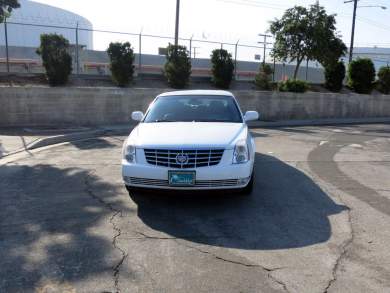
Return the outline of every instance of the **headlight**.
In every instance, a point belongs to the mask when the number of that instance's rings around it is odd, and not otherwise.
[[[233,155],[233,164],[239,164],[248,162],[249,158],[249,152],[246,140],[241,140],[236,143],[236,144]]]
[[[135,163],[136,161],[136,147],[133,145],[126,145],[128,146],[124,146],[123,151],[123,157],[127,162],[131,163]]]

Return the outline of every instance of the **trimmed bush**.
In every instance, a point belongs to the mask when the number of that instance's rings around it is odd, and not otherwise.
[[[62,85],[66,84],[70,75],[72,71],[72,59],[69,53],[69,41],[61,35],[53,34],[42,34],[40,37],[41,46],[37,49],[36,53],[41,56],[43,64],[49,84],[53,86]]]
[[[272,88],[272,84],[271,80],[272,80],[271,76],[273,72],[273,71],[270,65],[266,64],[262,64],[260,67],[260,71],[259,72],[255,77],[255,85],[260,89],[267,90],[271,90]]]
[[[370,93],[373,87],[373,83],[375,79],[375,68],[373,63],[371,59],[367,58],[361,58],[352,61],[349,65],[348,70],[348,84],[355,92],[360,93]]]
[[[233,79],[234,65],[231,54],[227,50],[221,49],[216,49],[212,51],[211,59],[212,67],[212,81],[216,87],[225,89],[229,89],[232,79]]]
[[[343,62],[340,61],[333,64],[326,65],[325,68],[325,87],[331,91],[335,92],[339,92],[342,89],[345,76],[346,72],[345,66]]]
[[[189,57],[188,52],[185,46],[177,46],[170,44],[167,48],[167,57],[166,55],[167,61],[164,67],[164,74],[166,78],[169,85],[174,88],[184,88],[188,84],[191,73],[191,62]]]
[[[379,69],[378,76],[378,90],[385,94],[389,94],[390,92],[390,67],[388,66],[384,66]]]
[[[294,79],[288,79],[288,80],[280,82],[278,85],[278,87],[279,91],[284,92],[291,92],[302,93],[308,90],[309,86],[308,85],[305,81]]]
[[[127,86],[133,79],[134,71],[134,51],[129,42],[122,43],[118,42],[110,43],[109,47],[107,50],[108,55],[110,59],[110,68],[113,80],[118,86],[123,87]]]

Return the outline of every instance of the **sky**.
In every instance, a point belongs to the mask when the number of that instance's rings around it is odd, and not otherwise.
[[[315,2],[312,0],[181,0],[180,21],[180,37],[187,38],[203,39],[236,43],[254,45],[261,40],[258,34],[266,31],[269,27],[269,21],[282,16],[284,10],[295,5],[307,6]],[[66,9],[81,15],[85,17],[91,21],[95,29],[99,29],[139,33],[170,36],[174,36],[176,0],[112,0],[108,2],[99,0],[35,0],[35,1]],[[355,37],[355,46],[367,46],[390,47],[390,0],[359,0],[359,6],[382,5],[388,7],[387,11],[377,7],[358,7]],[[337,13],[337,27],[344,41],[348,46],[350,41],[353,3],[343,3],[345,0],[323,0],[319,3],[326,8],[329,13]],[[111,40],[121,41],[127,38],[136,48],[138,43],[138,37],[125,37],[118,35],[110,35],[99,33],[94,33],[94,44],[97,49],[104,49]],[[157,46],[163,46],[168,41],[145,38],[143,42],[144,47],[156,54]],[[215,45],[208,46],[202,43],[192,43],[197,49],[198,56],[208,56]],[[240,48],[240,54],[252,54],[259,53],[257,49],[250,49]],[[230,52],[235,46],[225,46]],[[188,46],[188,42],[181,43]]]

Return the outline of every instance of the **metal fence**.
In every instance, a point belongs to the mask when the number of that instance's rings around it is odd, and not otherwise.
[[[135,55],[136,75],[150,74],[161,75],[166,56],[160,53],[158,48],[166,48],[169,43],[174,43],[174,38],[169,36],[154,35],[141,32],[137,33],[95,29],[83,27],[78,25],[72,26],[61,26],[30,22],[7,21],[0,26],[0,48],[0,72],[17,73],[44,73],[41,58],[35,52],[40,42],[40,34],[45,33],[55,33],[64,35],[69,41],[71,45],[70,51],[73,62],[73,73],[78,76],[87,75],[99,75],[103,76],[110,75],[109,60],[106,50],[111,42],[122,41],[129,41],[134,49]],[[210,56],[213,49],[224,48],[232,55],[235,65],[235,79],[240,80],[253,80],[259,69],[259,64],[265,60],[274,68],[273,80],[276,81],[293,76],[294,64],[287,64],[275,62],[269,55],[272,45],[267,39],[257,45],[243,43],[238,40],[234,42],[228,42],[191,37],[179,39],[179,44],[187,47],[192,62],[192,76],[198,77],[211,76]],[[323,70],[317,62],[304,62],[299,71],[298,78],[315,83],[323,83]],[[376,54],[373,59],[376,64],[385,64],[390,62],[390,50],[388,54]],[[370,53],[356,52],[355,56],[364,56],[371,57]]]

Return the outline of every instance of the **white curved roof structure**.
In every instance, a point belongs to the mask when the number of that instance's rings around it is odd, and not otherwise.
[[[92,29],[92,23],[87,19],[81,16],[66,10],[28,0],[20,0],[21,7],[17,9],[13,10],[11,17],[8,20],[8,40],[9,46],[38,47],[40,43],[40,35],[43,33],[53,33],[62,34],[72,44],[76,44],[76,30],[74,29],[78,24],[80,28]],[[92,31],[79,30],[78,34],[79,44],[84,46],[88,49],[93,49],[93,35]],[[12,23],[18,23],[42,25],[64,27],[68,27],[73,29],[21,25]],[[0,23],[0,45],[4,45],[4,25]]]

